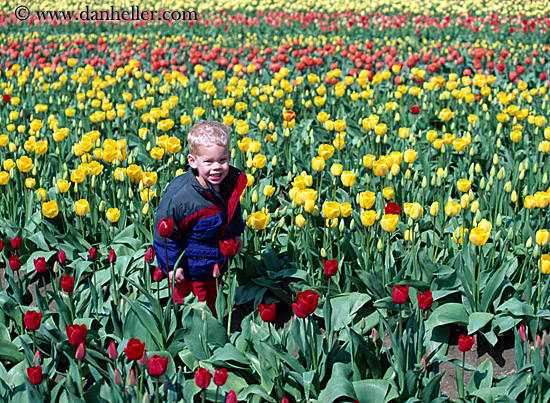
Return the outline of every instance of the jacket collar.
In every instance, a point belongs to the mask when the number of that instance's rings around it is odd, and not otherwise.
[[[191,167],[188,172],[190,182],[192,186],[200,195],[213,202],[227,207],[227,204],[222,195],[227,194],[226,200],[231,200],[236,197],[239,198],[245,187],[238,186],[242,180],[241,175],[245,175],[240,170],[230,165],[228,174],[220,184],[220,192],[217,192],[212,185],[208,182],[208,188],[204,188],[197,179],[198,172]]]

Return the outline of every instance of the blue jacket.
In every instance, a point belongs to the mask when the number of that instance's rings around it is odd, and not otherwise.
[[[246,186],[247,178],[243,172],[230,165],[228,174],[221,183],[219,194],[209,183],[209,188],[205,188],[198,182],[193,169],[173,179],[166,188],[157,210],[154,227],[154,240],[153,245],[159,266],[165,271],[172,270],[180,255],[184,253],[179,265],[184,271],[185,280],[212,280],[214,264],[219,263],[221,275],[227,270],[227,262],[219,246],[219,241],[229,239],[239,235],[244,231],[244,224],[241,213],[240,198]],[[174,231],[171,237],[167,239],[167,259],[165,249],[165,239],[158,234],[157,224],[161,218],[171,218],[174,222]],[[166,265],[168,259],[168,270]]]

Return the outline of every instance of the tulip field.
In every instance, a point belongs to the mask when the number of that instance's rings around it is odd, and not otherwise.
[[[130,2],[95,3],[9,0],[0,5],[0,367],[0,402],[448,402],[550,402],[550,361],[548,331],[550,327],[550,163],[550,3],[543,1],[436,1],[399,0],[298,2],[238,0],[175,2],[144,0],[138,7],[170,18],[100,18],[90,10],[135,10]],[[171,285],[159,266],[152,246],[156,210],[168,182],[187,171],[187,132],[198,120],[217,120],[231,127],[231,164],[246,173],[248,181],[240,202],[245,226],[241,253],[220,242],[220,251],[230,259],[230,269],[220,280],[215,313],[191,294],[181,304],[173,302]],[[505,341],[514,347],[507,375],[497,374],[493,361],[473,362],[466,358],[482,343],[493,349]],[[442,387],[442,380],[452,372],[452,387]]]

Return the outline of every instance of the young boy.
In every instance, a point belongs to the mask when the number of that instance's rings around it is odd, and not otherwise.
[[[213,121],[199,121],[190,130],[188,136],[189,153],[187,158],[191,169],[185,173],[176,177],[169,183],[159,204],[155,220],[154,245],[158,264],[169,277],[170,282],[174,279],[174,293],[173,300],[182,303],[184,297],[193,292],[200,301],[206,301],[212,313],[216,316],[215,305],[217,293],[216,280],[213,273],[216,263],[220,270],[220,278],[228,267],[228,261],[221,252],[218,241],[233,238],[238,244],[237,253],[241,251],[243,244],[240,235],[245,228],[241,213],[240,197],[247,183],[246,174],[229,164],[230,157],[229,146],[229,128],[224,124]],[[157,225],[161,218],[171,218],[174,222],[174,230],[172,235],[167,241],[168,258],[166,263],[165,240],[158,234]],[[174,275],[174,265],[182,253],[184,254]]]

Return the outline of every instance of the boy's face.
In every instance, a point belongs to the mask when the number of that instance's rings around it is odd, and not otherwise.
[[[228,173],[229,169],[229,163],[230,155],[229,150],[225,147],[213,144],[208,144],[199,146],[197,155],[189,154],[188,159],[190,166],[198,171],[198,179],[203,187],[208,187],[209,182],[215,189],[219,191],[219,186]]]

